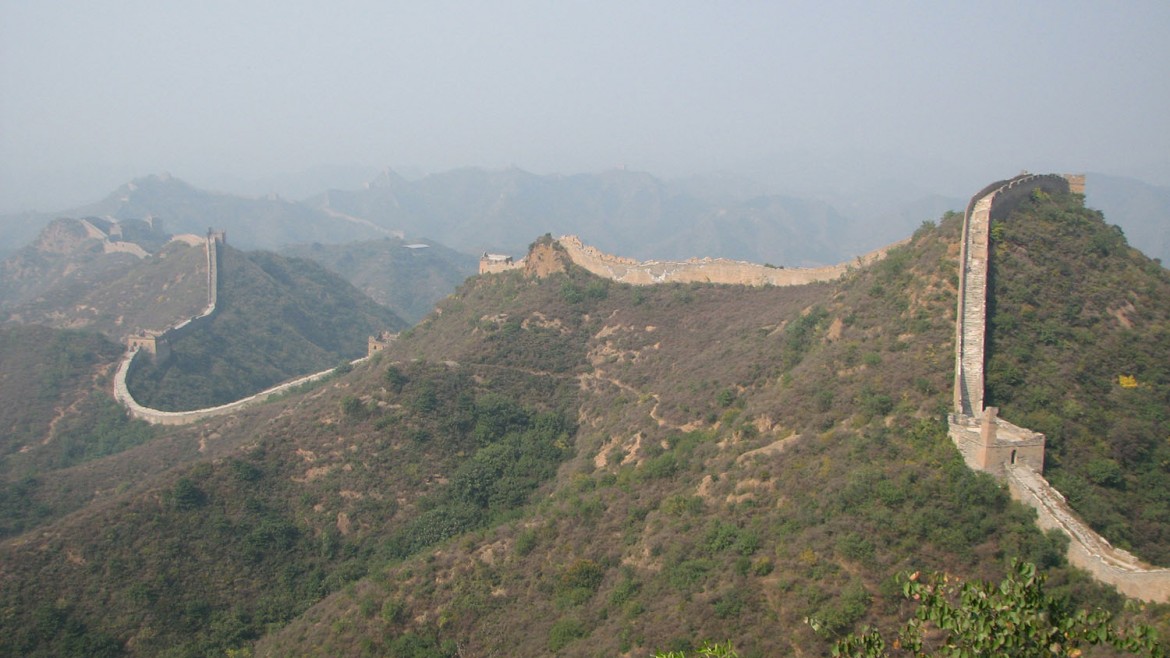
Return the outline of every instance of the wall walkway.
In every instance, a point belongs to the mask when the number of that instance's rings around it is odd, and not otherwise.
[[[1170,602],[1170,571],[1145,564],[1126,551],[1114,547],[1078,517],[1061,494],[1042,476],[1044,436],[999,419],[996,408],[984,408],[984,379],[990,222],[1001,219],[1037,188],[1051,193],[1070,191],[1070,180],[1058,175],[1023,175],[994,183],[975,195],[967,207],[962,234],[959,289],[956,322],[954,411],[949,417],[950,435],[970,468],[985,471],[1006,482],[1012,497],[1036,510],[1039,524],[1043,529],[1059,529],[1069,538],[1068,561],[1128,596],[1149,601]],[[1082,177],[1076,191],[1084,191]],[[1071,182],[1075,188],[1079,181],[1074,177]]]

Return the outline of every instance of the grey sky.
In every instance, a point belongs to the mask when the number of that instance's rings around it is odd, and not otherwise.
[[[1170,10],[1168,2],[699,2],[695,1],[305,2],[26,1],[0,0],[0,210],[37,198],[43,175],[99,170],[145,174],[166,170],[193,182],[220,172],[244,177],[294,171],[322,163],[409,166],[438,170],[468,165],[569,173],[623,165],[665,176],[720,170],[761,172],[777,160],[857,158],[911,175],[961,163],[982,182],[1026,168],[1119,173],[1170,184]]]

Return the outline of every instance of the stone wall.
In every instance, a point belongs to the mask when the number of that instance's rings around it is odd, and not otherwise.
[[[1006,479],[1013,498],[1033,508],[1038,514],[1037,524],[1044,530],[1058,529],[1071,539],[1067,555],[1070,564],[1087,571],[1097,580],[1114,586],[1121,594],[1141,600],[1163,602],[1170,600],[1170,570],[1152,567],[1144,563],[1128,552],[1115,547],[1088,527],[1067,504],[1065,498],[1034,470],[1025,465],[1011,465],[1006,468]]]
[[[208,325],[217,312],[218,268],[221,247],[226,235],[221,231],[209,230],[205,243],[207,267],[208,304],[202,313],[177,323],[161,331],[141,332],[126,338],[127,351],[123,358],[115,384],[115,399],[128,408],[135,417],[143,417],[138,410],[145,410],[131,396],[125,384],[125,378],[139,353],[147,353],[157,362],[164,362],[170,357],[170,343]]]
[[[1112,585],[1127,596],[1149,601],[1170,602],[1170,570],[1151,567],[1125,551],[1116,548],[1088,527],[1043,476],[1045,440],[1043,435],[1000,419],[996,408],[984,408],[984,354],[990,221],[1003,219],[1038,188],[1048,193],[1084,192],[1084,176],[1024,175],[991,184],[975,195],[967,207],[962,234],[955,354],[954,413],[949,416],[949,434],[970,468],[987,472],[1007,484],[1012,497],[1036,510],[1041,528],[1060,530],[1071,539],[1067,556],[1070,563],[1088,571],[1099,581]]]
[[[974,196],[966,209],[962,234],[955,354],[955,413],[979,417],[983,408],[987,285],[990,225],[992,221],[1003,219],[1036,189],[1050,193],[1067,193],[1070,189],[1069,177],[1053,174],[1036,175],[1022,174],[1014,178],[993,183]],[[1080,179],[1083,188],[1083,175]]]
[[[573,263],[600,277],[634,285],[652,285],[666,283],[713,283],[757,286],[770,285],[783,286],[800,285],[837,279],[852,268],[865,265],[885,257],[886,251],[909,241],[902,241],[857,258],[853,262],[817,268],[782,268],[720,258],[698,258],[681,261],[640,261],[611,255],[584,244],[575,236],[563,236],[558,241]]]
[[[115,376],[114,387],[115,399],[126,407],[132,416],[152,424],[173,426],[190,424],[207,418],[234,413],[251,406],[264,402],[297,386],[319,380],[333,373],[334,368],[298,378],[278,385],[242,399],[219,406],[180,412],[169,412],[145,407],[136,402],[127,390],[126,377],[134,361],[141,352],[128,352],[124,357]],[[356,365],[367,359],[363,358],[352,361],[351,365]]]
[[[188,411],[172,412],[148,408],[138,403],[129,392],[126,381],[129,372],[140,355],[151,351],[144,348],[148,342],[157,346],[186,335],[210,322],[217,310],[218,284],[218,272],[222,246],[225,242],[225,232],[209,230],[205,242],[207,254],[208,280],[208,305],[200,315],[187,319],[160,332],[142,336],[132,336],[127,339],[128,346],[114,378],[114,396],[119,403],[126,407],[132,416],[152,424],[171,425],[185,425],[211,417],[226,415],[265,401],[294,387],[321,379],[331,374],[334,368],[304,376],[278,385],[242,399],[219,406]],[[362,358],[351,362],[355,366],[366,359]]]

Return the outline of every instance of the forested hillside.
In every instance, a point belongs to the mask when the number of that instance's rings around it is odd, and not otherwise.
[[[173,341],[171,358],[158,364],[145,359],[132,370],[128,379],[129,390],[142,405],[158,409],[177,410],[212,406],[236,400],[296,376],[323,370],[366,354],[368,337],[384,330],[396,331],[406,324],[390,310],[372,301],[339,276],[329,272],[311,260],[286,258],[270,252],[241,252],[226,246],[221,252],[220,287],[216,315],[207,327]]]
[[[35,326],[1,326],[0,331],[0,439],[0,537],[9,536],[61,512],[61,505],[51,503],[44,492],[55,485],[49,473],[124,450],[148,440],[154,433],[146,424],[130,421],[108,392],[112,372],[122,348],[97,334]]]
[[[1038,193],[1029,204],[992,226],[991,291],[987,377],[987,404],[1001,407],[1006,418],[1047,435],[1046,474],[1092,526],[1114,543],[1156,564],[1170,566],[1170,272],[1128,245],[1119,227],[1108,224],[1099,212],[1083,208],[1076,197],[1047,198]]]
[[[790,288],[693,285],[630,287],[593,277],[566,263],[552,240],[537,240],[542,277],[523,271],[473,278],[376,359],[275,402],[159,436],[149,444],[58,475],[61,491],[102,492],[89,506],[0,545],[0,655],[221,655],[230,650],[265,656],[645,655],[659,649],[691,649],[704,639],[733,640],[743,656],[828,655],[834,640],[869,623],[888,628],[905,617],[898,573],[940,570],[965,578],[999,579],[1015,557],[1039,564],[1056,595],[1169,628],[1166,605],[1124,611],[1121,599],[1065,565],[1063,536],[1043,533],[989,476],[968,470],[946,434],[944,416],[950,406],[960,217],[952,214],[917,231],[909,244],[837,282]],[[1016,240],[1033,263],[1081,244],[1063,217],[1034,244],[1012,235],[1011,220],[996,232],[997,250]],[[1119,298],[1165,281],[1106,231],[1101,245],[1133,265]],[[1029,302],[1037,315],[1067,312],[1061,277],[1034,277]],[[1070,352],[1036,349],[1017,386],[1068,361]],[[1129,311],[1131,340],[1116,344],[1116,360],[1147,358],[1124,347],[1155,340]],[[1080,215],[1073,200],[1038,199],[1037,212]],[[1041,430],[1000,391],[1006,417]],[[1088,396],[1077,401],[1091,418],[1113,401]],[[1093,334],[1071,332],[1064,348],[1087,351]],[[996,291],[1018,265],[1006,258],[996,271]],[[1157,380],[1148,366],[1126,374],[1140,383]],[[1132,462],[1118,461],[1119,478],[1141,475]]]

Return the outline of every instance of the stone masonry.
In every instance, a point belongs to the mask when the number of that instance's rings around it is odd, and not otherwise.
[[[992,184],[976,195],[966,209],[962,236],[956,332],[954,409],[949,418],[949,433],[970,469],[985,471],[1007,484],[1012,497],[1036,510],[1041,528],[1058,529],[1069,537],[1068,562],[1087,571],[1100,581],[1114,586],[1123,594],[1138,599],[1161,602],[1170,600],[1170,570],[1151,567],[1127,552],[1114,547],[1087,526],[1067,504],[1063,496],[1043,478],[1045,436],[999,419],[997,408],[984,408],[984,377],[990,221],[1005,219],[1013,207],[1035,191],[1084,193],[1084,176],[1024,175]]]

